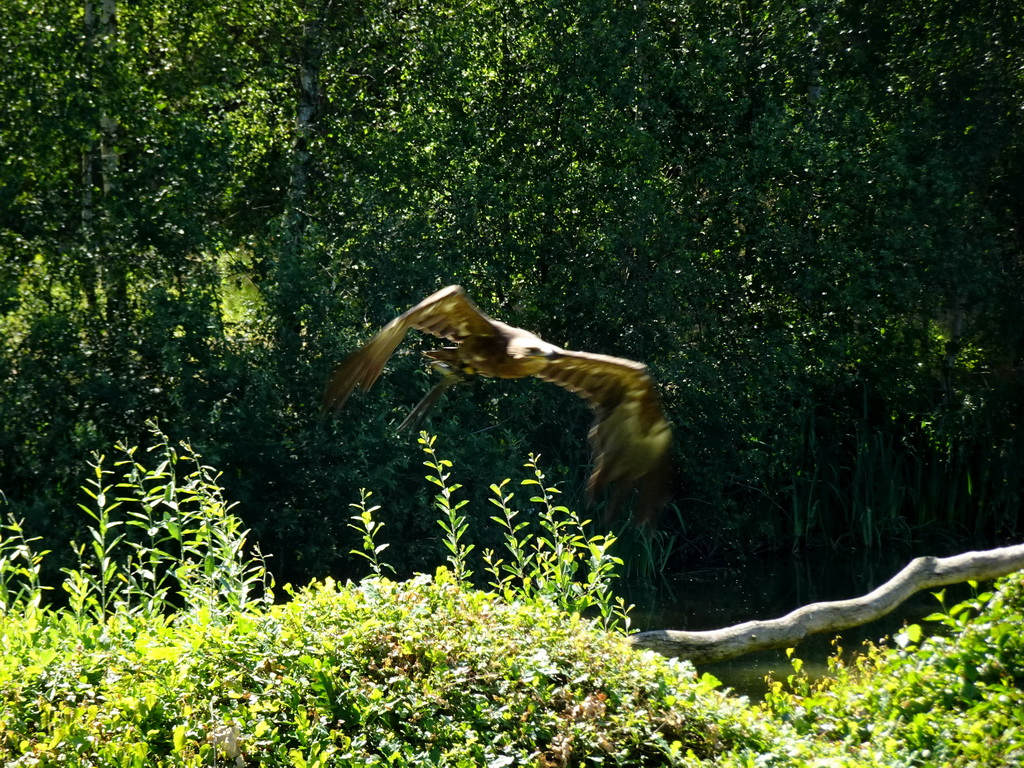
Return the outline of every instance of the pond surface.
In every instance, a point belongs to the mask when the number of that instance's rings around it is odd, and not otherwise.
[[[703,567],[696,565],[686,571],[668,575],[652,587],[631,586],[623,590],[626,601],[635,605],[631,615],[634,630],[669,629],[696,630],[716,629],[751,620],[777,618],[810,603],[863,596],[895,576],[914,556],[909,553],[843,553],[830,550],[752,558],[741,566]],[[794,671],[784,649],[752,653],[733,660],[697,666],[700,672],[709,672],[739,694],[760,700],[767,690],[766,675],[782,681]],[[876,641],[941,609],[932,589],[919,592],[888,615],[870,623],[841,632],[840,645],[846,654],[859,649],[865,640]],[[808,637],[797,645],[795,655],[804,661],[804,670],[814,678],[827,673],[826,659],[833,651],[834,635],[823,634]],[[966,584],[947,588],[946,606],[968,598],[972,592]]]

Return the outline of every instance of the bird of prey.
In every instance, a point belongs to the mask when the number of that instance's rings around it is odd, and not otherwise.
[[[589,435],[595,465],[587,487],[588,504],[612,482],[615,489],[605,515],[606,523],[614,519],[634,485],[640,492],[633,518],[638,525],[652,525],[669,498],[671,429],[663,413],[658,394],[644,364],[615,357],[561,349],[531,333],[494,320],[480,311],[457,284],[437,291],[386,325],[376,336],[334,368],[324,395],[324,411],[335,412],[342,408],[356,386],[369,390],[410,327],[455,342],[455,346],[440,348],[424,353],[444,375],[398,429],[416,427],[445,390],[476,375],[508,379],[534,376],[557,384],[584,397],[596,414]]]

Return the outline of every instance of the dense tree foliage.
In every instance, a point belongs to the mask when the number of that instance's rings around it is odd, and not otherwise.
[[[392,428],[427,385],[415,355],[397,357],[381,385],[332,424],[319,419],[319,393],[331,365],[388,319],[439,286],[461,282],[485,310],[565,346],[643,359],[655,371],[677,430],[677,518],[665,522],[690,552],[842,540],[867,545],[928,531],[1009,536],[1018,530],[1024,448],[1020,434],[1024,223],[1024,21],[1014,3],[814,0],[799,7],[779,2],[474,2],[257,2],[0,0],[6,21],[0,31],[0,490],[31,530],[62,543],[81,525],[75,505],[83,456],[118,439],[139,440],[150,417],[171,434],[188,438],[216,464],[276,570],[292,579],[344,566],[351,543],[348,505],[371,487],[414,567],[436,552],[417,446]],[[448,399],[432,423],[469,494],[513,473],[531,450],[562,471],[570,503],[586,475],[588,411],[569,394],[541,384],[484,382]]]

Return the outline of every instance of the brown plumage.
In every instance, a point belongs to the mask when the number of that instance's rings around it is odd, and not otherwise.
[[[450,286],[435,293],[390,322],[373,339],[338,365],[332,374],[324,396],[324,410],[339,411],[357,385],[366,390],[371,387],[410,327],[456,342],[454,346],[426,352],[445,376],[422,400],[398,429],[417,426],[445,389],[474,375],[502,378],[537,377],[555,383],[583,397],[595,411],[595,419],[589,434],[595,465],[587,487],[588,502],[612,482],[616,487],[605,518],[614,518],[632,487],[638,486],[640,494],[635,516],[638,524],[652,524],[669,499],[671,429],[662,412],[659,396],[644,365],[630,360],[562,349],[546,342],[530,332],[490,319],[469,300],[461,286]]]

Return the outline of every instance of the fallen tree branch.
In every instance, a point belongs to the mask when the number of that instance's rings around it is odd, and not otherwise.
[[[641,632],[629,638],[635,646],[701,663],[726,660],[754,651],[792,646],[810,634],[839,631],[867,623],[887,614],[912,595],[922,590],[972,580],[981,581],[993,579],[1024,568],[1024,544],[1009,547],[966,553],[946,558],[920,557],[912,561],[892,579],[868,594],[858,598],[809,604],[777,619],[747,622],[722,629],[706,631],[657,630]]]

